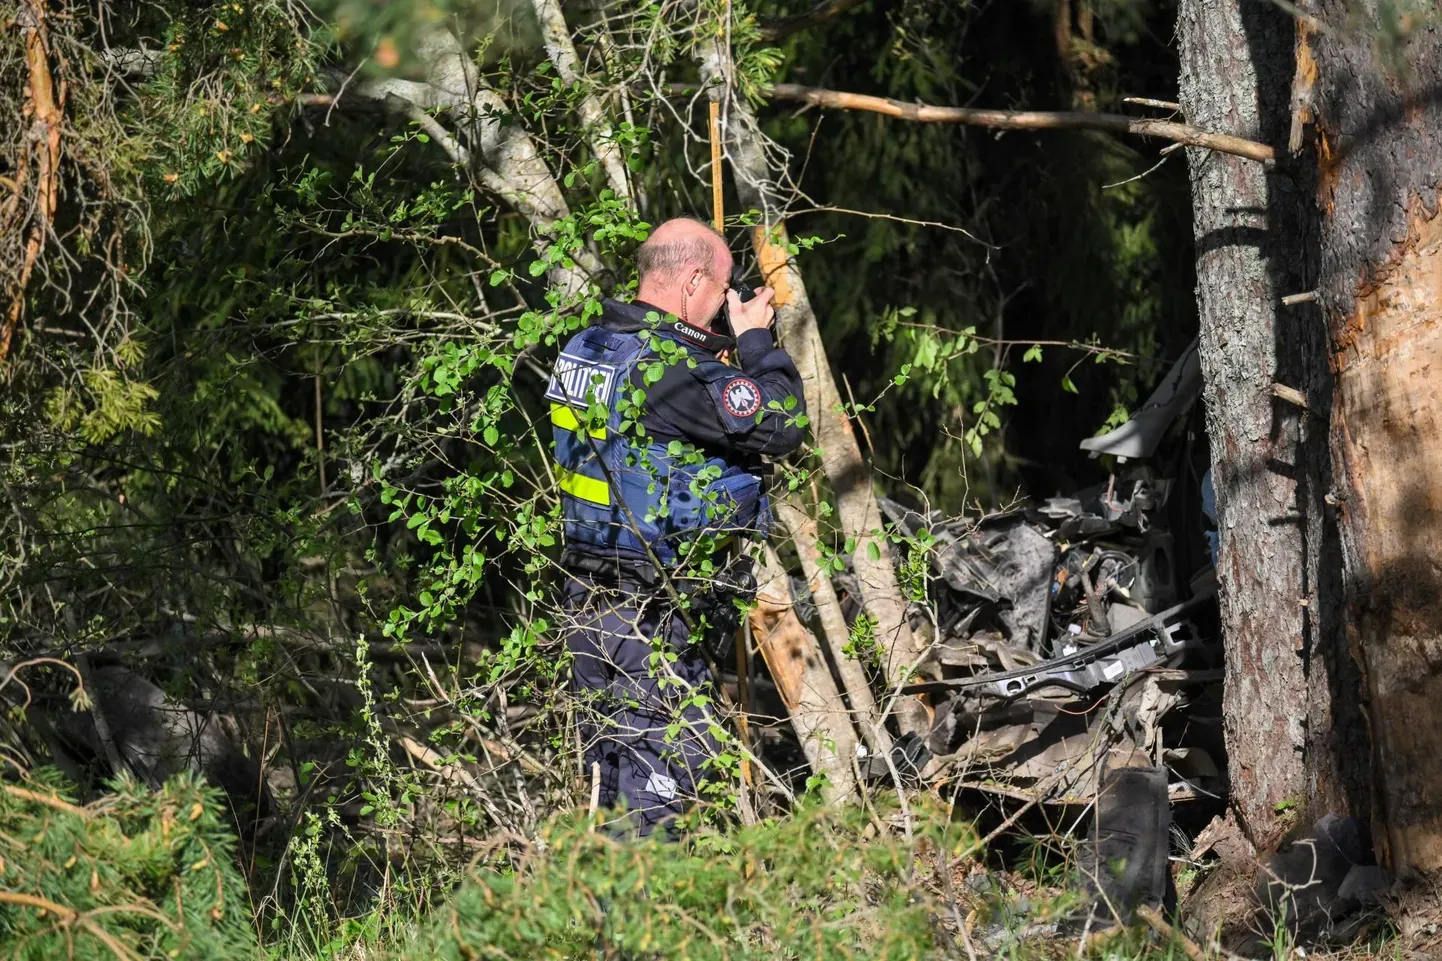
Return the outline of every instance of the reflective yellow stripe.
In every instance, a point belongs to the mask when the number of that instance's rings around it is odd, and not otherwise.
[[[579,432],[581,426],[574,409],[566,405],[552,402],[550,418],[553,426],[574,432]],[[607,428],[603,425],[598,428],[588,428],[587,432],[592,438],[604,440],[607,435]]]
[[[562,491],[579,499],[602,506],[610,507],[611,502],[611,492],[607,482],[569,471],[557,465],[557,473]]]

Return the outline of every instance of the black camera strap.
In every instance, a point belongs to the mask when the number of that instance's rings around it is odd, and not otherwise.
[[[667,330],[713,354],[718,354],[723,351],[735,349],[735,340],[730,336],[700,328],[680,320],[672,322],[661,324],[658,329]]]

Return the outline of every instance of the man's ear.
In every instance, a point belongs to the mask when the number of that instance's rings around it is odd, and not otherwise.
[[[699,283],[702,272],[698,269],[693,269],[684,286],[688,296],[695,296],[699,288]]]

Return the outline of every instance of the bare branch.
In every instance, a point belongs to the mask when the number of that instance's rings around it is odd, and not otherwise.
[[[1012,130],[1088,129],[1155,137],[1266,163],[1275,163],[1275,150],[1271,146],[1232,135],[1211,132],[1187,124],[1121,115],[1070,111],[1013,111],[907,103],[889,98],[790,84],[777,84],[769,91],[772,99],[801,102],[814,106],[873,112],[915,122],[968,125]],[[677,93],[695,91],[695,85],[673,84],[671,89]]]
[[[472,163],[469,151],[462,145],[430,114],[410,102],[391,95],[387,101],[398,101],[402,111],[435,141],[451,158],[454,163],[463,166],[468,166]]]
[[[509,122],[510,111],[500,96],[485,84],[453,33],[441,28],[428,33],[418,44],[418,53],[429,68],[426,83],[390,78],[363,81],[348,88],[353,96],[401,110],[433,137],[455,162],[474,169],[487,189],[499,196],[530,222],[536,233],[534,247],[544,253],[558,221],[571,215],[566,199],[530,134],[518,123]],[[604,273],[603,264],[586,249],[575,252],[575,265],[556,264],[551,269],[552,279],[570,296],[585,287],[590,277]],[[466,135],[469,148],[439,124],[430,111],[447,111]],[[330,105],[334,98],[311,96],[302,101],[308,105]]]

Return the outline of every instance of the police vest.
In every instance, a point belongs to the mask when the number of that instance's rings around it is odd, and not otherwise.
[[[650,354],[644,333],[614,332],[595,325],[574,336],[558,357],[547,390],[563,509],[565,538],[569,548],[650,567],[652,554],[668,569],[680,565],[703,534],[724,540],[746,530],[764,534],[769,530],[770,509],[761,478],[721,457],[699,455],[690,444],[645,441],[638,436],[640,411],[631,405],[634,369]]]

